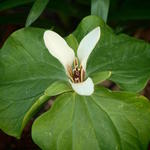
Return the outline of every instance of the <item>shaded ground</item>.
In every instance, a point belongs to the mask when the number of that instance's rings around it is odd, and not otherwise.
[[[0,150],[40,150],[33,142],[31,138],[31,130],[32,120],[26,127],[24,130],[24,131],[20,140],[18,140],[14,138],[7,135],[1,131],[0,132]]]

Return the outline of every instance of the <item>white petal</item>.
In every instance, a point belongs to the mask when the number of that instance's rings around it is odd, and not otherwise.
[[[86,69],[86,65],[88,58],[92,51],[95,47],[100,38],[100,32],[101,34],[100,29],[100,27],[96,27],[96,28],[89,32],[81,41],[78,48],[77,53],[79,59],[84,69],[85,71]]]
[[[69,81],[74,91],[80,95],[83,95],[88,96],[92,95],[92,94],[94,91],[94,84],[91,78],[87,78],[84,82],[78,83],[73,83],[70,81]]]
[[[51,55],[58,59],[63,65],[65,68],[66,69],[68,65],[71,66],[73,62],[75,55],[73,50],[71,49],[63,38],[55,32],[53,31],[47,30],[46,32],[45,30],[44,37],[44,42],[47,48]]]

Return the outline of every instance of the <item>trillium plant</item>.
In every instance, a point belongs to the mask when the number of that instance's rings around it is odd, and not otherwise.
[[[9,36],[0,50],[0,129],[7,134],[19,139],[25,127],[30,120],[34,120],[32,126],[32,138],[34,143],[38,145],[40,149],[47,150],[148,150],[148,146],[150,141],[150,103],[147,98],[139,94],[145,87],[150,77],[150,44],[124,34],[116,34],[104,21],[101,17],[93,15],[84,18],[79,24],[73,32],[64,38],[59,35],[55,31],[32,27],[27,27],[17,30]],[[119,90],[115,91],[108,89],[102,83],[106,80],[109,82],[113,82],[118,86]],[[45,106],[49,100],[53,101],[51,108],[44,110]],[[37,113],[42,109],[44,113]]]

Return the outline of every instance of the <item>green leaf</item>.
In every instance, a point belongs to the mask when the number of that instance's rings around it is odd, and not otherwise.
[[[109,79],[111,75],[111,72],[109,71],[106,71],[102,72],[97,72],[91,75],[91,77],[95,85],[100,83],[106,80],[107,79]]]
[[[112,92],[100,87],[96,87],[95,92],[92,96],[84,97],[86,96],[80,96],[74,93],[67,93],[62,95],[57,98],[54,104],[50,110],[39,117],[34,123],[32,127],[32,137],[35,143],[42,149],[47,150],[51,149],[56,150],[56,149],[63,150],[84,150],[82,149],[91,150],[134,150],[132,149],[141,150],[147,150],[148,143],[150,139],[150,104],[148,100],[142,96],[130,93],[116,92]]]
[[[0,129],[1,129],[8,134],[19,138],[21,134],[22,130],[26,123],[31,117],[34,112],[39,107],[38,103],[42,104],[49,98],[45,96],[41,98],[45,100],[44,101],[40,98],[43,94],[46,88],[54,82],[59,80],[64,82],[68,80],[66,76],[65,71],[63,67],[54,57],[50,55],[48,51],[45,47],[43,40],[43,36],[44,30],[36,28],[25,28],[18,31],[14,33],[9,37],[0,51]],[[39,99],[39,102],[35,102]]]
[[[105,22],[107,22],[108,13],[109,9],[110,0],[91,0],[91,15],[96,15],[102,17]]]
[[[24,116],[23,120],[20,120],[21,124],[22,123],[21,127],[18,131],[18,133],[22,131],[23,130],[25,126],[34,114],[39,111],[41,107],[42,107],[44,103],[50,99],[50,97],[46,95],[43,95],[39,97],[32,105],[24,115]],[[18,136],[14,135],[18,138],[20,138],[20,135],[16,135]]]
[[[65,38],[67,39],[65,39],[67,43],[74,51],[77,56],[78,43],[77,39],[75,38],[73,34],[70,34],[70,35]]]
[[[67,92],[72,91],[72,88],[68,85],[69,84],[64,82],[58,81],[55,82],[49,86],[46,90],[44,94],[48,96],[53,96]]]
[[[92,52],[89,59],[88,58],[87,71],[87,76],[89,76],[93,73],[95,72],[106,71],[111,71],[112,73],[111,77],[110,79],[118,84],[121,88],[121,89],[131,91],[135,91],[137,92],[142,90],[145,86],[147,82],[150,77],[150,44],[138,39],[132,38],[124,34],[116,35],[114,33],[103,21],[103,20],[98,17],[94,16],[90,16],[83,19],[73,34],[76,38],[78,42],[89,32],[94,28],[98,26],[100,26],[101,30],[101,36],[99,41],[97,45],[93,51]]]
[[[39,111],[39,110],[43,105],[46,101],[50,99],[50,97],[59,95],[60,94],[67,92],[72,91],[72,88],[65,82],[61,81],[58,81],[54,82],[48,87],[44,93],[44,95],[43,95],[37,100],[36,101],[30,108],[26,113],[22,122],[22,126],[21,130],[23,130],[23,129],[27,123],[34,114]]]
[[[34,1],[36,0],[6,0],[2,2],[0,2],[0,11],[1,11],[11,8],[15,7],[29,3],[33,2]]]
[[[26,21],[26,25],[25,26],[27,27],[31,25],[41,14],[44,10],[49,1],[50,0],[43,0],[45,1],[41,0],[36,0],[33,5],[28,16]]]

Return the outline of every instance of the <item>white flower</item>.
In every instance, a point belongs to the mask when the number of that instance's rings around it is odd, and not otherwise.
[[[64,67],[67,75],[69,79],[69,83],[70,83],[74,91],[80,95],[87,95],[85,96],[91,95],[94,91],[94,84],[91,78],[89,77],[86,79],[85,80],[86,66],[88,58],[92,51],[95,47],[100,38],[100,27],[97,27],[94,29],[85,36],[81,41],[77,50],[77,57],[75,57],[75,54],[73,50],[68,45],[64,39],[59,35],[56,32],[48,30],[44,32],[44,41],[47,48],[51,55],[58,59],[60,62]],[[78,62],[78,60],[80,62],[80,66]]]

